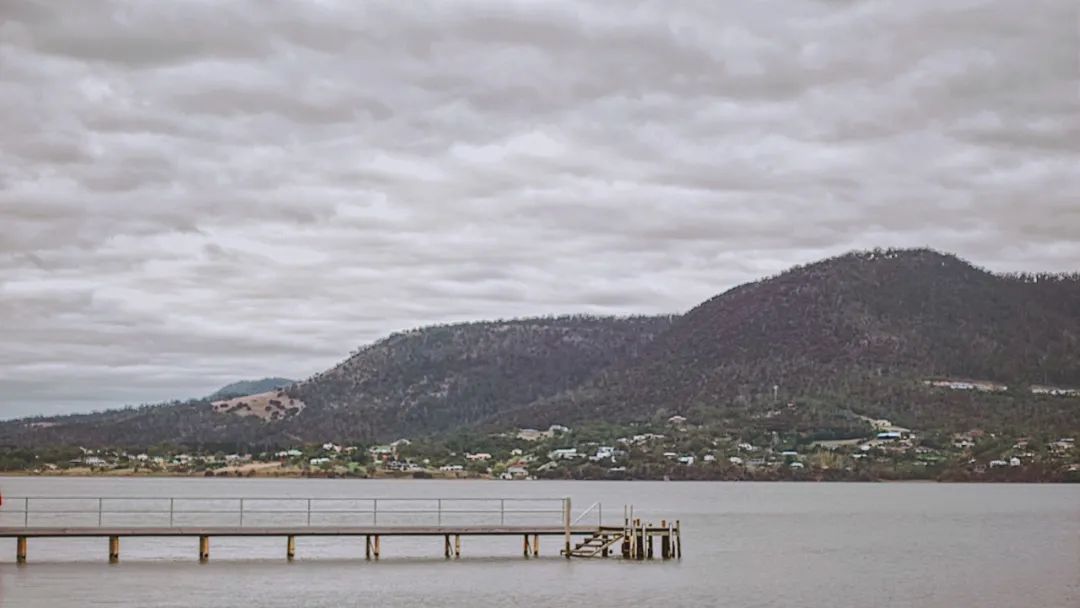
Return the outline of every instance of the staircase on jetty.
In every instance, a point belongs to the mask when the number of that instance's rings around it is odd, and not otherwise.
[[[121,537],[197,537],[199,561],[209,561],[211,537],[285,537],[287,560],[295,559],[297,536],[321,536],[364,537],[365,559],[381,559],[383,537],[442,537],[444,558],[460,558],[462,536],[521,536],[524,557],[538,557],[540,536],[562,537],[561,555],[570,558],[609,557],[621,542],[620,556],[627,559],[645,559],[654,557],[654,539],[660,538],[660,556],[665,559],[681,557],[680,522],[652,525],[633,518],[633,508],[625,507],[622,526],[604,525],[601,503],[596,503],[574,518],[570,498],[377,498],[63,497],[6,497],[0,508],[0,538],[16,538],[16,563],[26,563],[30,538],[107,538],[109,562],[119,562]]]
[[[654,539],[660,538],[660,557],[664,559],[681,558],[681,526],[679,521],[670,523],[663,519],[658,527],[633,516],[633,507],[624,507],[624,519],[622,527],[605,526],[601,523],[596,531],[564,553],[570,557],[583,558],[609,557],[613,546],[621,543],[621,554],[623,558],[640,560],[654,558]]]

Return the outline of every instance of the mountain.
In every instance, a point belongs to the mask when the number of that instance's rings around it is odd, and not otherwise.
[[[672,316],[614,318],[609,317],[569,316],[433,326],[396,334],[361,349],[330,370],[284,388],[224,401],[204,400],[130,408],[91,414],[27,419],[0,423],[0,445],[32,445],[139,446],[167,442],[197,445],[280,445],[308,441],[372,440],[461,428],[575,387],[600,370],[617,362],[633,359],[645,345],[670,326]]]
[[[657,412],[732,411],[741,407],[764,408],[794,400],[830,401],[839,408],[889,416],[917,425],[979,424],[996,415],[1015,422],[1033,413],[1015,393],[1000,396],[961,394],[927,387],[924,380],[939,377],[987,379],[1011,385],[1048,384],[1080,386],[1080,278],[1076,275],[995,275],[954,257],[928,249],[852,253],[790,270],[778,276],[737,287],[708,300],[681,317],[637,359],[605,371],[576,390],[529,406],[507,416],[504,422],[538,424],[561,421],[645,419]],[[979,409],[989,401],[1013,411]],[[1050,408],[1048,416],[1060,416],[1060,408]],[[1071,420],[1077,421],[1075,404]]]
[[[207,397],[207,400],[213,401],[253,395],[268,392],[294,384],[294,380],[278,377],[269,377],[256,380],[245,380],[232,383],[220,388],[219,390]]]
[[[38,418],[0,423],[0,445],[144,445],[164,442],[205,445],[281,445],[321,441],[371,441],[473,428],[543,427],[549,424],[620,423],[661,420],[677,412],[714,428],[835,437],[865,433],[867,417],[886,418],[912,428],[949,432],[976,428],[1039,432],[1080,430],[1080,407],[1075,399],[1032,394],[1030,384],[1080,387],[1080,275],[1004,275],[989,273],[951,255],[922,249],[852,253],[804,266],[718,294],[681,316],[616,318],[575,316],[434,326],[396,334],[361,349],[333,368],[303,381],[237,399],[167,404],[76,416]],[[938,378],[976,380],[1008,386],[1008,390],[952,390],[926,383]]]

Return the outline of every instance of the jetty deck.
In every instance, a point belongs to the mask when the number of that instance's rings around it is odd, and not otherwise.
[[[0,538],[16,538],[16,563],[27,563],[30,538],[107,538],[109,562],[119,562],[121,537],[197,538],[199,561],[209,561],[212,537],[280,537],[286,540],[285,557],[290,560],[296,556],[296,537],[365,537],[365,559],[381,559],[383,537],[442,537],[445,558],[461,558],[462,536],[520,537],[524,557],[540,555],[540,536],[562,537],[560,554],[568,559],[620,556],[629,559],[652,559],[656,543],[662,559],[681,558],[681,527],[679,521],[651,524],[634,517],[632,507],[625,507],[619,526],[604,522],[602,503],[595,503],[575,516],[570,498],[544,499],[499,498],[323,498],[75,497],[6,497],[0,512]]]

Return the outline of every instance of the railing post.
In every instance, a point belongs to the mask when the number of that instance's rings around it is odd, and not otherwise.
[[[174,522],[174,498],[170,498],[169,507],[169,526],[173,528]]]
[[[571,559],[571,501],[570,497],[565,497],[563,506],[564,516],[564,552],[566,559]]]
[[[598,503],[598,527],[601,528],[603,527],[602,518],[602,503]]]
[[[102,527],[103,507],[103,498],[99,497],[98,502],[98,527]]]
[[[377,519],[378,499],[373,499],[373,526],[377,526]],[[376,536],[376,542],[378,542],[378,536]],[[376,551],[376,559],[379,557]]]
[[[311,525],[311,511],[312,499],[308,498],[307,501],[306,524],[309,526]]]
[[[29,496],[24,499],[24,527],[28,527],[29,509]]]
[[[239,523],[239,527],[243,527],[244,517],[244,505],[245,499],[240,497]]]
[[[505,499],[500,499],[500,525],[505,525]]]
[[[442,510],[442,498],[437,499],[437,525],[442,526],[442,516],[441,518]]]

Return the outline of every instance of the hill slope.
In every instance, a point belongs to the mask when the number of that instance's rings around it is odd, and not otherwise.
[[[364,348],[334,368],[285,389],[279,400],[298,399],[305,406],[281,412],[286,415],[269,422],[245,414],[248,409],[224,406],[214,409],[209,400],[128,408],[92,414],[18,420],[0,423],[0,445],[24,445],[143,446],[166,442],[194,445],[219,445],[228,450],[238,445],[282,445],[297,442],[335,440],[367,440],[450,430],[573,388],[601,369],[616,362],[633,358],[645,345],[670,325],[672,317],[619,318],[575,316],[434,326],[396,334]]]
[[[735,288],[708,300],[681,317],[635,361],[607,371],[576,391],[532,406],[507,417],[505,422],[540,424],[551,421],[645,419],[658,411],[681,412],[704,408],[770,407],[774,402],[800,398],[831,400],[839,406],[929,424],[972,424],[986,417],[971,395],[942,394],[923,385],[922,379],[940,376],[990,379],[1010,384],[1044,383],[1080,386],[1080,280],[1075,276],[1012,277],[990,274],[954,257],[926,249],[850,254],[791,270],[775,277]]]

